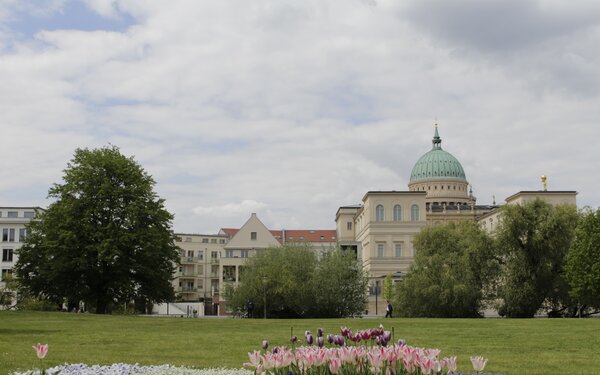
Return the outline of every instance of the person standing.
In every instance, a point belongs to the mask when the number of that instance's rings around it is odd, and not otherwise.
[[[254,306],[253,302],[249,299],[247,302],[247,317],[249,318],[253,318],[253,314]]]
[[[387,301],[386,312],[385,318],[392,318],[393,307],[389,301]]]

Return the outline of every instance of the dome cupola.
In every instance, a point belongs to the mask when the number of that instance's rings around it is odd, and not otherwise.
[[[417,161],[412,170],[410,178],[410,182],[427,181],[445,179],[466,182],[466,178],[463,167],[457,159],[451,154],[442,149],[441,145],[442,141],[439,135],[436,123],[434,136],[432,142],[433,146],[431,150],[425,154]]]

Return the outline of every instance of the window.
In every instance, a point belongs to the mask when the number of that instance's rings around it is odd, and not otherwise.
[[[418,221],[420,220],[419,215],[419,207],[417,204],[413,204],[411,208],[411,221]]]
[[[3,249],[2,254],[2,262],[12,262],[13,260],[13,249]]]
[[[228,258],[233,258],[233,250],[225,250],[225,257]]]
[[[191,258],[193,258],[194,254],[194,251],[192,250],[188,250],[187,252],[187,256]]]
[[[186,237],[185,240],[185,242],[192,242],[192,238],[190,237]]]
[[[198,258],[199,260],[203,260],[203,251],[198,251]]]
[[[320,240],[324,240],[325,238],[325,236],[320,236]]]
[[[2,232],[2,242],[8,242],[9,231],[8,228],[4,228]]]
[[[257,232],[251,232],[251,240],[257,240]]]
[[[35,212],[33,211],[25,211],[24,214],[24,218],[28,218],[31,219],[35,217]]]
[[[219,243],[222,244],[226,243],[225,242],[225,239],[219,239]]]
[[[402,220],[401,215],[401,206],[399,205],[395,205],[393,211],[393,220],[396,221],[400,221]]]
[[[248,258],[249,252],[249,250],[241,250],[241,257],[244,258]]]
[[[9,237],[8,241],[10,242],[14,242],[15,240],[15,230],[14,228],[10,228],[9,231]]]
[[[377,257],[382,258],[384,257],[385,253],[385,244],[381,243],[377,244]]]
[[[400,243],[396,243],[395,246],[395,257],[402,257],[402,244]]]
[[[208,238],[203,238],[202,241],[202,243],[208,243],[208,241],[209,243]]]
[[[347,230],[352,230],[352,222],[347,222]]]
[[[384,221],[384,209],[383,205],[377,205],[376,208],[376,221],[380,222]]]
[[[213,238],[209,241],[212,243],[217,243],[217,239]]]
[[[7,217],[10,218],[18,218],[18,211],[8,211],[7,213]]]
[[[218,251],[212,251],[211,254],[211,258],[213,259],[217,259],[218,257]]]
[[[235,274],[235,266],[223,266],[223,274],[222,276],[224,281],[234,282],[236,281]]]
[[[198,287],[199,289],[203,289],[204,288],[203,283],[203,279],[198,279]]]
[[[2,269],[1,278],[1,280],[6,280],[8,278],[12,277],[12,270],[10,269]]]

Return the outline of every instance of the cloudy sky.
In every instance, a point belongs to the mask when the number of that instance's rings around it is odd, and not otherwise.
[[[216,233],[220,227],[240,227],[253,211],[271,228],[333,229],[338,206],[359,203],[366,190],[406,190],[413,164],[430,148],[436,117],[445,149],[459,158],[480,204],[498,203],[519,190],[541,190],[540,175],[548,175],[549,190],[578,190],[578,205],[600,206],[600,145],[600,2],[593,0],[403,0],[78,0],[0,0],[0,139],[1,151],[0,206],[48,206],[47,188],[59,181],[75,149],[117,145],[125,155],[132,156],[156,179],[156,191],[175,215],[174,228],[177,232]]]

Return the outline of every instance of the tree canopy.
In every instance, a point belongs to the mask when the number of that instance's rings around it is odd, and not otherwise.
[[[579,305],[580,312],[584,312],[589,309],[596,312],[600,309],[600,208],[595,211],[587,209],[582,212],[582,217],[575,232],[575,238],[568,253],[566,264],[566,277],[571,288],[570,295]]]
[[[171,229],[172,216],[164,207],[164,200],[159,198],[153,190],[155,182],[134,159],[122,155],[117,147],[112,146],[99,149],[78,149],[64,171],[63,182],[52,186],[49,190],[49,197],[55,200],[39,217],[28,224],[28,235],[23,246],[19,251],[19,258],[15,268],[20,285],[33,295],[45,297],[59,304],[66,300],[72,305],[84,300],[87,308],[99,313],[107,313],[114,304],[128,302],[135,299],[142,304],[167,301],[175,298],[171,281],[178,255],[174,234]]]
[[[360,314],[364,309],[366,301],[367,276],[360,263],[351,255],[347,255],[338,250],[327,251],[320,257],[310,248],[299,245],[288,245],[277,247],[260,250],[256,256],[248,259],[243,267],[239,285],[235,288],[230,284],[226,286],[225,295],[229,308],[234,311],[244,311],[248,300],[253,302],[255,309],[255,316],[263,316],[265,293],[266,295],[267,317],[289,318],[324,317],[346,317]]]
[[[499,313],[511,317],[533,317],[547,299],[558,299],[560,291],[565,290],[563,274],[564,263],[578,220],[578,215],[575,207],[570,205],[553,205],[540,199],[536,199],[517,205],[506,205],[501,208],[502,219],[495,234],[498,255],[501,259],[501,275],[498,285],[498,296],[500,300]]]
[[[486,285],[491,281],[497,268],[491,238],[473,222],[463,221],[425,228],[414,239],[416,254],[411,270],[402,282],[398,285],[395,310],[400,316],[413,317],[478,317],[485,297]]]

